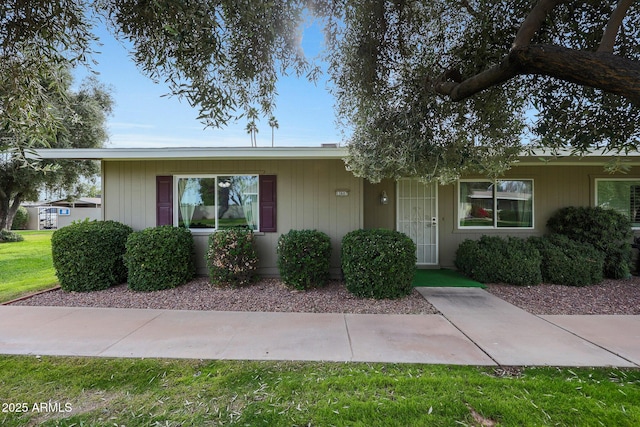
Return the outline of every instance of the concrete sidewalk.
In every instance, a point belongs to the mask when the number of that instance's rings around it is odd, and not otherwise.
[[[640,316],[533,316],[479,289],[463,288],[419,288],[421,292],[443,315],[385,315],[232,312],[50,307],[0,306],[0,354],[217,359],[348,361],[476,365],[527,365],[640,367]]]
[[[481,289],[475,288],[417,288],[422,295],[468,338],[500,365],[522,365],[531,366],[540,365],[563,366],[605,366],[640,367],[640,316],[535,316]],[[593,328],[594,323],[601,327],[597,330]]]

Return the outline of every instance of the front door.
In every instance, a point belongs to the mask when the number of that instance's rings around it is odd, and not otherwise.
[[[403,179],[397,182],[397,230],[406,234],[413,240],[417,247],[417,265],[432,266],[438,265],[438,237],[437,184],[424,184],[414,179]]]

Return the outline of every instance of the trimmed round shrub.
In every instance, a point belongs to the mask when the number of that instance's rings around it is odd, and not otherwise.
[[[541,237],[530,237],[529,241],[537,248],[541,255],[541,268],[542,280],[546,283],[571,286],[585,286],[600,283],[603,277],[604,254],[589,244],[576,242],[563,235],[555,234]]]
[[[553,214],[547,222],[547,226],[552,233],[561,234],[573,240],[583,243],[588,243],[605,254],[604,268],[603,273],[605,277],[616,279],[626,278],[630,276],[631,252],[631,240],[633,235],[629,219],[616,211],[599,207],[565,207]]]
[[[135,291],[153,291],[174,288],[187,282],[193,278],[195,273],[194,257],[194,241],[191,232],[187,229],[166,225],[134,232],[127,238],[126,247],[125,262],[128,272],[128,287]]]
[[[25,230],[28,224],[29,215],[27,210],[24,206],[19,206],[14,217],[11,228],[13,230]]]
[[[0,243],[5,243],[20,242],[24,240],[23,236],[17,233],[15,233],[5,229],[1,229],[3,230],[0,230]]]
[[[131,227],[115,221],[83,221],[73,223],[54,232],[51,239],[53,264],[62,289],[68,291],[77,291],[82,292],[100,290],[125,282],[127,278],[127,272],[123,259],[127,238],[132,231]]]
[[[386,298],[397,298],[405,296],[411,293],[416,261],[416,245],[407,235],[399,232],[383,229],[372,229],[370,230],[357,230],[346,234],[342,240],[341,261],[346,288],[353,294],[360,297],[381,299]]]
[[[540,269],[541,259],[540,253],[533,244],[524,239],[512,237],[505,239],[498,236],[488,236],[484,235],[478,240],[465,240],[457,248],[455,264],[458,270],[467,276],[483,283],[506,283],[516,285],[536,285],[542,282],[542,278]]]
[[[237,228],[217,231],[209,236],[209,248],[207,254],[207,264],[209,271],[210,282],[215,285],[236,287],[248,285],[254,282],[257,276],[258,258],[255,246],[255,236],[251,230]]]
[[[280,236],[277,247],[277,264],[282,281],[289,286],[302,290],[325,285],[329,277],[331,250],[331,241],[329,235],[316,230],[292,230]]]

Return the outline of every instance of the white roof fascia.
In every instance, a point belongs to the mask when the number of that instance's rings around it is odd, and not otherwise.
[[[594,166],[601,166],[605,164],[615,157],[623,158],[627,163],[636,164],[640,163],[640,152],[636,151],[627,153],[601,149],[582,154],[572,154],[572,150],[560,150],[555,154],[543,149],[535,149],[529,154],[520,156],[519,160],[516,164],[520,166],[557,165]]]
[[[238,147],[171,147],[169,148],[113,148],[91,149],[41,149],[35,150],[36,156],[27,154],[31,158],[52,159],[100,160],[108,161],[163,160],[177,159],[182,160],[200,160],[204,159],[233,160],[242,159],[247,160],[270,159],[343,159],[347,157],[347,147],[268,147],[264,148]],[[564,151],[555,156],[544,150],[535,150],[532,154],[521,155],[515,166],[572,165],[604,165],[613,157],[618,156],[626,158],[630,163],[640,163],[640,151],[626,154],[600,150],[580,156],[571,155],[570,151]]]
[[[169,160],[173,159],[188,160],[214,159],[227,160],[244,159],[248,160],[261,159],[341,159],[347,156],[347,148],[323,147],[278,147],[270,148],[218,147],[214,148],[202,147],[173,147],[169,148],[113,148],[91,149],[37,149],[33,158],[50,159],[64,159],[117,161],[126,160]]]

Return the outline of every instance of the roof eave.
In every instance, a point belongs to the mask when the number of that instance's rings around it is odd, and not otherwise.
[[[212,148],[192,147],[184,148],[173,147],[169,148],[113,148],[91,149],[36,149],[34,158],[47,159],[102,160],[106,161],[145,160],[200,160],[204,159],[233,160],[242,159],[247,160],[270,159],[340,159],[346,157],[347,153],[346,148],[324,147],[286,147],[264,148],[243,148],[239,147],[223,148]]]

